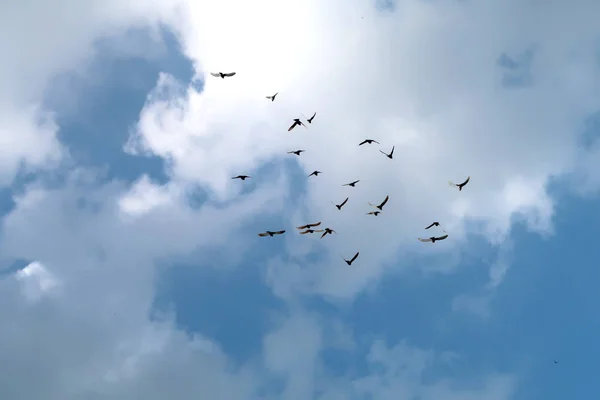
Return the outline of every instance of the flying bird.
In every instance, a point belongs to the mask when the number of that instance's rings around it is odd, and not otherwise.
[[[555,360],[553,360],[554,364],[558,364],[559,363]]]
[[[393,146],[391,152],[388,154],[384,152],[382,150],[378,150],[383,154],[386,155],[389,159],[393,159],[393,155],[395,147],[396,146]]]
[[[346,186],[355,187],[356,183],[360,182],[360,180],[355,180],[357,181],[353,181],[353,182],[342,185],[342,186]]]
[[[248,178],[252,178],[250,176],[244,175],[239,175],[231,178],[232,179],[239,179],[244,180]]]
[[[316,115],[316,111],[311,117],[307,119],[307,122],[311,124]]]
[[[220,72],[216,73],[211,73],[212,76],[217,77],[221,77],[223,80],[226,77],[231,77],[237,74],[235,73],[237,72],[225,73]]]
[[[308,229],[302,232],[299,233],[301,234],[305,234],[319,232],[323,232],[323,230],[316,230],[312,229]]]
[[[298,156],[300,156],[301,153],[305,152],[305,150],[297,150],[293,151],[286,152],[289,154],[294,154]]]
[[[374,143],[381,144],[375,140],[371,139],[365,139],[364,141],[359,144],[359,146],[366,144],[370,144]]]
[[[287,231],[283,230],[280,230],[282,231],[267,231],[263,233],[259,233],[258,236],[263,237],[269,236],[272,237],[275,235],[280,235],[285,233]]]
[[[271,96],[266,96],[266,98],[272,101],[274,101],[278,93],[278,92],[273,95]]]
[[[357,252],[353,257],[351,260],[346,260],[346,259],[342,257],[346,263],[350,266],[357,258],[359,256],[359,252]]]
[[[337,205],[336,205],[332,202],[338,210],[342,210],[340,209],[346,204],[349,199],[349,197],[347,197],[341,204]]]
[[[321,239],[328,234],[331,234],[336,233],[335,231],[329,228],[325,228],[325,232],[322,234]]]
[[[435,226],[439,227],[440,226],[439,221],[438,223],[437,221],[432,223],[424,229],[426,229],[426,230],[431,228],[431,227]]]
[[[300,125],[306,127],[304,124],[300,119],[296,118],[295,117],[293,124],[289,127],[288,132],[295,128],[295,127]]]
[[[308,224],[301,226],[297,227],[297,229],[301,230],[319,226],[321,223],[322,222],[318,222],[316,223]]]
[[[435,243],[436,241],[440,241],[445,239],[448,237],[447,233],[446,235],[439,237],[431,237],[426,239],[422,238],[418,238],[419,241],[424,242],[430,242]]]
[[[381,204],[377,205],[375,205],[369,202],[368,204],[371,206],[376,208],[382,211],[383,206],[387,203],[389,199],[389,195],[387,195],[383,202]]]
[[[456,187],[461,191],[464,186],[470,181],[470,175],[465,181],[459,184],[455,184],[450,181],[448,182],[450,186]]]
[[[368,212],[367,215],[372,215],[377,216],[382,212],[380,211],[370,211],[372,212]]]
[[[313,171],[310,175],[307,176],[309,177],[315,175],[313,176],[317,176],[323,172],[317,170]]]

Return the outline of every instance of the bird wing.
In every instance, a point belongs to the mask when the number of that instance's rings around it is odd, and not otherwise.
[[[463,183],[459,184],[459,186],[463,186],[467,184],[470,180],[470,175]]]
[[[359,144],[359,146],[363,145],[369,142],[367,141],[369,140],[365,140]]]
[[[308,229],[307,231],[300,232],[300,234],[305,234],[309,233]]]
[[[292,130],[298,123],[295,121],[294,122],[288,129],[288,132]]]
[[[359,255],[359,253],[358,251],[350,261],[351,263],[355,261]]]
[[[314,172],[310,174],[309,173],[308,177],[315,175],[315,172]]]
[[[380,205],[380,207],[382,207],[387,203],[389,199],[389,195],[387,195],[383,202]]]
[[[381,144],[377,141],[373,140],[374,143]]]
[[[379,150],[381,153],[387,156],[388,154],[384,152],[381,150]]]
[[[436,237],[435,240],[438,241],[446,239],[448,237],[447,233],[446,235],[444,235],[440,237]]]
[[[426,230],[429,229],[435,225],[435,223],[433,223],[431,224],[425,228]]]
[[[233,72],[229,73],[224,73],[223,75],[227,77],[231,77],[237,74],[235,73],[237,72]]]
[[[319,222],[306,225],[309,227],[316,227],[320,225],[321,223],[321,221],[319,221]]]
[[[448,184],[453,187],[456,187],[457,185],[450,181],[448,181]]]
[[[273,233],[279,235],[280,235],[286,232],[285,230],[280,230],[282,231],[277,231]]]
[[[376,213],[373,211],[371,212],[365,213],[368,215],[373,215]]]
[[[238,179],[241,177],[239,176],[235,176],[235,177],[230,178],[232,179]]]
[[[352,182],[352,184],[355,184],[361,181],[359,180],[355,180],[357,181]]]
[[[257,235],[263,237],[268,236],[268,233],[264,232],[266,233],[260,233]]]
[[[211,72],[210,74],[215,77],[220,77],[220,74],[218,73],[213,73]]]
[[[431,242],[431,239],[418,238],[419,241],[424,242]]]
[[[395,146],[393,146],[391,151],[390,154],[391,155],[393,155],[395,148]]]
[[[325,235],[329,232],[325,231],[321,236],[321,239],[325,237],[323,236],[327,236]]]
[[[309,228],[310,225],[305,225],[301,226],[298,226],[297,229],[301,230]]]
[[[320,232],[318,233],[325,231],[322,229],[320,230],[314,230],[314,232]]]
[[[346,204],[349,199],[349,197],[347,197],[341,204],[340,206],[342,206]]]

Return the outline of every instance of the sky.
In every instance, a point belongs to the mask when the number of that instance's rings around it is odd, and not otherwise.
[[[591,0],[560,1],[340,0],[233,0],[226,2],[203,0],[58,0],[51,3],[1,2],[0,13],[3,82],[0,102],[0,398],[59,400],[142,399],[425,400],[504,400],[592,398],[600,389],[595,381],[600,351],[593,341],[600,333],[596,229],[600,224],[600,27],[596,22],[600,4]],[[297,234],[296,226],[319,221],[337,232],[324,237]],[[416,240],[433,234],[423,228],[439,220],[449,237],[433,244]],[[294,118],[306,118],[317,112],[313,123],[287,131]],[[390,200],[377,218],[366,213],[388,195]],[[257,233],[282,229],[285,235],[262,238]],[[237,72],[227,79],[214,78],[209,72]],[[462,191],[448,185],[472,177]],[[350,267],[343,262],[357,252],[361,254]],[[231,180],[240,173],[252,176],[247,181]],[[393,160],[381,155],[395,146]],[[365,138],[381,142],[358,147]],[[333,207],[348,197],[342,211]],[[355,188],[341,185],[359,179]],[[305,149],[299,157],[286,152]],[[324,174],[308,178],[315,169]],[[273,102],[264,97],[279,93]]]

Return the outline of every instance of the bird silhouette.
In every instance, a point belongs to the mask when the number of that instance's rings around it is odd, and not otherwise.
[[[278,92],[273,95],[271,96],[266,96],[266,98],[272,101],[274,101],[278,93]]]
[[[342,186],[346,186],[355,187],[356,183],[360,182],[360,180],[355,180],[357,181],[353,181],[353,182],[342,185]]]
[[[263,237],[268,237],[266,236],[272,237],[275,235],[280,235],[285,233],[286,231],[284,230],[280,230],[282,231],[267,231],[263,233],[259,233],[258,236]]]
[[[300,156],[301,153],[305,152],[305,150],[297,150],[293,151],[286,152],[289,154],[294,154],[298,156]]]
[[[377,216],[382,212],[380,211],[370,211],[372,212],[368,212],[367,215],[372,215]]]
[[[315,175],[313,176],[317,176],[323,172],[317,170],[313,171],[310,175],[307,176],[309,177]]]
[[[426,239],[422,238],[418,238],[419,241],[424,242],[430,242],[435,243],[436,241],[440,241],[445,239],[448,237],[447,233],[446,235],[439,237],[431,237]]]
[[[307,122],[311,124],[316,115],[316,111],[311,117],[307,119]]]
[[[288,128],[288,132],[295,128],[295,127],[300,125],[306,127],[302,121],[300,119],[296,118],[295,117],[293,124]]]
[[[553,360],[554,364],[558,364],[559,363],[555,360]]]
[[[462,188],[469,183],[470,179],[470,175],[465,181],[459,184],[455,184],[450,181],[448,182],[450,186],[457,187],[459,191],[462,191]]]
[[[348,202],[349,198],[348,196],[341,204],[337,205],[336,205],[332,202],[338,210],[341,210],[344,205]]]
[[[231,77],[237,74],[236,73],[236,72],[227,73],[219,72],[217,73],[211,73],[212,76],[216,77],[220,77],[223,79],[226,77]]]
[[[389,159],[393,159],[393,155],[395,147],[396,146],[393,146],[391,152],[388,154],[384,152],[382,150],[378,150],[383,154],[386,155]]]
[[[231,178],[232,179],[240,179],[244,181],[245,179],[250,178],[252,177],[245,175],[239,175]]]
[[[301,234],[305,234],[319,232],[323,232],[323,230],[316,230],[312,229],[308,229],[302,232],[299,233]]]
[[[439,222],[436,221],[436,222],[431,223],[429,226],[425,227],[426,230],[429,229],[434,226],[438,226],[438,227],[440,226]]]
[[[304,225],[302,226],[298,226],[297,229],[301,230],[319,226],[322,223],[320,222],[316,222],[318,223],[313,223]]]
[[[335,231],[329,228],[325,228],[323,235],[322,233],[321,239],[328,234],[331,234],[336,233]]]
[[[374,143],[381,144],[375,140],[371,139],[365,139],[364,141],[359,144],[359,146],[366,144],[370,144]]]
[[[346,259],[342,257],[347,264],[348,265],[350,266],[355,261],[359,255],[359,252],[357,252],[353,257],[351,260],[346,260]]]
[[[377,205],[375,205],[369,202],[368,204],[371,206],[376,208],[382,211],[383,206],[387,203],[389,199],[389,195],[387,195],[383,202],[381,204]]]

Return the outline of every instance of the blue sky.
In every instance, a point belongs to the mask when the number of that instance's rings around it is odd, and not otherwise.
[[[87,5],[77,17],[87,24],[65,23],[64,33],[57,33],[56,67],[49,61],[42,91],[20,83],[18,69],[3,71],[14,76],[14,87],[51,114],[57,129],[51,141],[35,122],[31,142],[22,101],[0,98],[18,113],[0,125],[0,137],[12,140],[2,163],[0,254],[0,314],[6,327],[0,338],[0,398],[105,399],[148,398],[309,399],[502,400],[590,398],[598,391],[593,376],[599,361],[592,340],[600,331],[595,305],[599,303],[596,232],[600,219],[597,143],[600,75],[597,47],[600,29],[584,29],[556,40],[551,11],[541,17],[535,5],[510,3],[501,7],[429,2],[371,2],[335,13],[318,2],[298,13],[312,16],[299,36],[297,24],[277,25],[278,8],[269,17],[258,11],[275,7],[266,0],[245,11],[249,21],[222,19],[227,9],[210,2],[181,2],[189,11],[180,15],[167,5],[123,9],[115,2],[106,15]],[[439,220],[451,236],[435,245],[415,240],[432,220]],[[325,238],[298,236],[294,226],[318,220],[338,233]],[[581,0],[582,12],[560,4],[562,13],[585,23],[598,6]],[[307,130],[285,131],[292,117],[319,113]],[[517,11],[528,22],[511,33],[495,30]],[[368,204],[390,193],[390,201],[378,218],[367,216]],[[341,46],[350,19],[368,20]],[[220,81],[205,72],[237,70],[238,76]],[[461,44],[476,32],[482,41],[468,53]],[[258,231],[286,229],[284,237],[258,238]],[[462,193],[445,183],[473,176]],[[301,44],[319,36],[327,26],[331,33],[317,45]],[[377,152],[396,145],[395,160],[389,161]],[[361,255],[350,268],[341,261],[360,250]],[[366,135],[383,143],[357,148]],[[341,77],[324,81],[321,76],[342,68]],[[251,174],[249,182],[230,181],[231,175]],[[276,24],[277,38],[258,27]],[[285,153],[298,147],[308,151],[299,158]],[[352,198],[341,212],[330,203]],[[281,96],[272,104],[263,97],[278,91]],[[314,168],[324,171],[323,176],[306,178]],[[360,178],[356,189],[340,185]],[[296,50],[296,60],[288,56],[287,43]],[[225,34],[233,26],[247,34]]]

